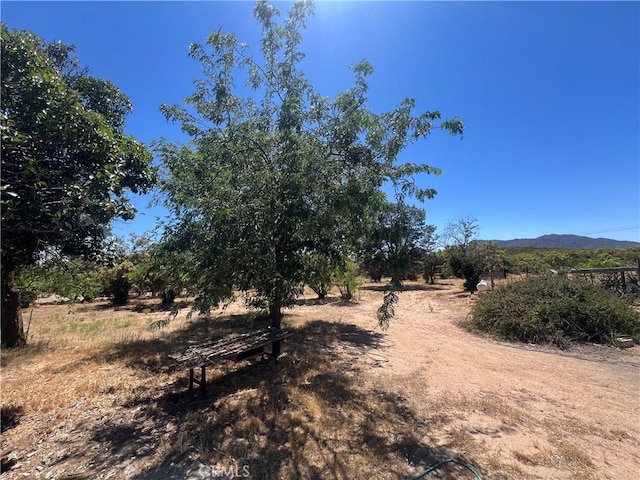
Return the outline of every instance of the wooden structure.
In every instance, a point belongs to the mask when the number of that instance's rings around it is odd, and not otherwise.
[[[193,390],[194,383],[200,386],[202,398],[206,398],[206,367],[220,360],[232,360],[236,362],[252,357],[266,354],[272,356],[276,362],[280,352],[280,342],[294,333],[287,330],[267,328],[261,330],[229,337],[214,341],[190,346],[183,352],[170,355],[168,356],[189,369],[189,392]],[[196,378],[194,370],[200,368],[200,378]]]
[[[601,274],[614,275],[619,273],[621,284],[625,291],[627,286],[626,284],[625,275],[626,272],[636,272],[636,277],[635,282],[637,288],[637,283],[640,278],[640,259],[637,259],[637,265],[633,266],[610,267],[606,268],[581,268],[583,269],[576,268],[570,269],[568,273],[573,274],[589,274],[592,284],[594,281],[594,274]]]
[[[569,273],[580,273],[584,274],[599,273],[615,273],[631,271],[636,271],[640,276],[640,265],[638,266],[625,266],[619,267],[597,268],[574,268],[569,270]]]

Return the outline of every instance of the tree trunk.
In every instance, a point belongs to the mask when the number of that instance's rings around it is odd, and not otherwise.
[[[269,317],[271,321],[271,328],[281,329],[281,321],[283,316],[282,311],[282,299],[278,298],[273,300],[273,301],[269,306]]]
[[[276,295],[277,298],[269,305],[269,314],[271,321],[271,327],[277,329],[281,329],[281,321],[283,316],[282,311],[282,304],[283,304],[281,296]],[[273,342],[271,354],[276,362],[281,352],[281,348],[280,341],[276,341],[278,342]]]
[[[343,300],[347,301],[351,301],[353,298],[353,294],[350,288],[349,284],[345,284],[345,292],[341,295]]]
[[[279,273],[274,280],[275,280],[269,301],[269,315],[271,322],[271,328],[281,329],[281,321],[283,316],[282,312],[284,292],[284,282]],[[277,273],[282,271],[282,267],[285,263],[285,257],[283,245],[286,245],[286,240],[281,236],[277,244],[275,251],[275,265]]]
[[[1,291],[2,298],[1,317],[1,341],[4,346],[9,347],[21,347],[26,345],[26,338],[24,332],[20,300],[20,290],[15,286],[14,281],[15,272],[8,272],[2,271]]]
[[[164,306],[172,305],[174,302],[176,295],[174,290],[170,289],[165,291],[161,293],[162,303],[160,303]]]
[[[128,301],[129,293],[131,286],[128,280],[124,278],[117,278],[112,284],[110,288],[113,296],[112,303],[115,306],[119,306],[126,305]]]

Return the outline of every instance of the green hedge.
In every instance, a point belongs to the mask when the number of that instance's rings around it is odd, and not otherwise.
[[[636,342],[640,344],[640,314],[625,300],[612,295],[601,288],[593,285],[580,278],[571,278],[561,275],[543,275],[509,283],[478,298],[471,312],[469,327],[474,330],[488,333],[502,339],[531,343],[554,343],[564,347],[569,341],[584,341],[596,343],[613,344],[614,338],[621,335],[632,336]]]

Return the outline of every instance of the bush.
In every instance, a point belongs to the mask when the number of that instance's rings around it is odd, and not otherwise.
[[[599,287],[590,284],[583,279],[571,279],[561,275],[544,275],[510,283],[478,298],[472,310],[469,325],[471,329],[488,333],[503,339],[531,343],[546,343],[551,342],[564,347],[570,341],[585,341],[597,343],[613,343],[615,337],[622,335],[632,336],[636,342],[640,342],[640,315],[625,301],[608,293]]]
[[[358,289],[362,283],[362,279],[359,274],[360,273],[358,264],[352,260],[348,259],[344,264],[335,269],[333,281],[337,286],[341,294],[341,298],[346,301],[352,300],[354,294]]]
[[[128,274],[133,271],[134,267],[133,262],[126,260],[107,271],[106,274],[109,284],[108,290],[112,296],[112,304],[118,306],[125,305],[128,300],[129,294],[132,284]]]
[[[305,260],[305,273],[306,281],[310,288],[317,294],[319,299],[325,299],[330,290],[332,285],[332,276],[334,267],[331,260],[328,256],[319,253],[315,253],[308,256]]]

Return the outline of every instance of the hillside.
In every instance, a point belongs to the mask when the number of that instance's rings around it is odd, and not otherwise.
[[[588,249],[601,248],[623,248],[640,246],[640,243],[629,241],[621,241],[603,238],[593,238],[582,236],[566,234],[559,235],[557,234],[550,234],[531,239],[496,240],[499,246],[503,248],[525,247],[546,248]]]

